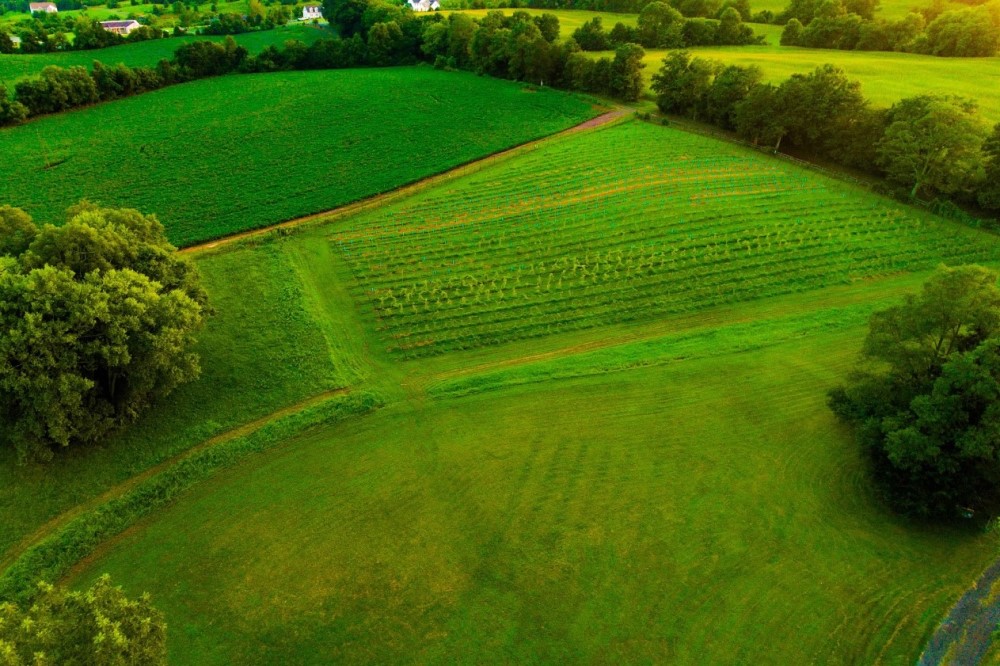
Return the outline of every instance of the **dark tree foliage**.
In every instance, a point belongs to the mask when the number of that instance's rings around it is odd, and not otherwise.
[[[927,517],[951,517],[966,509],[995,509],[1000,498],[1000,341],[1000,295],[996,272],[976,265],[954,268],[941,267],[924,286],[920,294],[907,296],[903,303],[873,315],[858,367],[847,384],[831,391],[828,404],[837,416],[853,427],[857,437],[869,455],[879,490],[893,507],[902,512]]]
[[[0,207],[0,231],[5,239],[0,247],[0,325],[6,334],[0,338],[0,417],[22,456],[49,457],[54,448],[95,442],[134,420],[153,402],[199,374],[198,357],[190,349],[206,313],[207,298],[193,264],[179,257],[166,239],[162,225],[156,219],[133,210],[104,209],[85,202],[69,210],[66,225],[36,227],[22,210]]]
[[[980,205],[989,210],[1000,211],[1000,124],[996,124],[990,135],[984,143],[982,148],[984,161],[984,182],[978,194],[978,201]]]

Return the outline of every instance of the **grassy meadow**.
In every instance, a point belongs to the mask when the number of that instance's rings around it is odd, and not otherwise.
[[[77,572],[79,584],[108,571],[132,593],[149,590],[171,620],[170,653],[176,664],[325,663],[846,663],[911,664],[933,624],[996,552],[996,543],[967,534],[921,529],[896,522],[866,495],[862,461],[823,405],[823,392],[846,371],[862,330],[855,329],[814,335],[752,354],[734,354],[446,401],[399,405],[363,419],[296,438],[280,450],[214,479],[119,540]]]
[[[1000,122],[1000,58],[948,58],[901,53],[843,51],[779,46],[776,38],[770,46],[730,47],[698,47],[691,50],[695,55],[741,66],[757,65],[762,69],[766,80],[779,82],[796,73],[808,73],[827,62],[842,68],[850,78],[861,81],[864,95],[876,105],[887,107],[904,98],[925,94],[958,95],[976,100],[985,119],[992,123]],[[666,52],[649,51],[645,59],[647,82],[659,69]]]
[[[150,416],[146,433],[162,433],[181,416],[223,423],[230,400],[268,408],[254,390],[226,382],[272,378],[271,409],[338,386],[379,393],[386,406],[373,414],[307,431],[204,482],[102,547],[69,575],[78,586],[107,571],[132,595],[148,589],[168,617],[171,661],[176,664],[551,662],[682,663],[913,663],[939,618],[996,554],[996,539],[977,532],[912,525],[890,515],[871,495],[859,449],[825,407],[825,391],[845,377],[860,346],[868,315],[913,291],[938,261],[1000,263],[996,237],[940,220],[753,152],[657,126],[629,122],[565,136],[379,210],[195,253],[219,313],[204,344],[231,344],[227,354],[206,346],[206,377]],[[94,479],[8,491],[0,506],[14,507],[46,494],[50,514],[101,490]],[[455,274],[477,294],[434,305],[430,286]],[[440,334],[431,344],[402,350],[396,331],[431,326]],[[133,473],[182,445],[157,436],[134,463]],[[379,289],[412,290],[402,313],[380,307]],[[499,273],[533,270],[536,280],[514,295]],[[37,512],[5,536],[8,544],[47,517]],[[21,484],[10,461],[3,488]],[[68,480],[78,459],[56,470]],[[274,313],[256,320],[256,304]]]
[[[163,59],[172,59],[175,50],[185,43],[196,41],[224,41],[226,36],[202,36],[191,35],[129,44],[96,50],[62,52],[39,54],[0,54],[0,80],[6,81],[9,86],[22,78],[39,74],[44,67],[54,65],[62,67],[83,66],[90,68],[96,59],[108,65],[121,63],[131,66],[153,66]],[[271,30],[233,35],[235,40],[254,54],[271,45],[282,46],[287,40],[296,40],[309,43],[332,35],[325,28],[309,25],[292,25]]]
[[[172,243],[185,245],[318,212],[386,191],[489,154],[570,127],[599,113],[588,100],[549,89],[529,90],[520,84],[463,73],[445,73],[426,67],[295,72],[236,76],[207,79],[73,112],[41,118],[25,125],[0,131],[6,158],[0,164],[0,200],[26,209],[38,220],[59,222],[66,207],[82,198],[156,212],[164,221]]]
[[[767,46],[718,47],[696,47],[688,50],[696,56],[735,65],[760,67],[766,81],[778,83],[797,73],[806,74],[827,63],[841,67],[851,79],[860,81],[865,96],[876,106],[887,107],[904,98],[926,94],[957,95],[976,100],[983,116],[990,123],[1000,122],[1000,58],[948,58],[901,53],[846,51],[780,46],[775,36]],[[652,78],[660,69],[668,50],[646,50],[644,75],[648,87]],[[594,52],[593,57],[612,54],[609,52]]]

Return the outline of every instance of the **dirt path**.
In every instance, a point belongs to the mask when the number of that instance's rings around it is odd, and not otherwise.
[[[625,117],[632,109],[619,108],[603,114],[565,130],[467,163],[435,175],[430,176],[381,194],[376,195],[333,209],[224,237],[207,242],[182,248],[180,253],[193,253],[213,249],[240,240],[269,233],[275,230],[298,227],[318,222],[327,222],[389,204],[429,188],[476,172],[514,156],[533,151],[553,140],[572,134],[601,127]]]
[[[30,547],[53,533],[76,517],[91,509],[123,495],[151,477],[185,459],[199,452],[217,445],[254,432],[275,420],[296,413],[336,395],[346,394],[349,389],[339,388],[323,392],[269,414],[216,435],[112,487],[103,493],[57,515],[30,534],[23,538],[6,552],[0,560],[0,572],[5,570]]]
[[[918,666],[935,666],[952,663],[957,666],[975,666],[981,662],[991,644],[993,631],[1000,625],[1000,595],[992,594],[994,585],[1000,580],[1000,559],[997,559],[980,577],[952,608],[935,631],[918,662]]]

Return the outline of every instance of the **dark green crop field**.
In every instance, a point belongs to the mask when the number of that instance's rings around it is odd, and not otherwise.
[[[223,41],[225,36],[191,36],[133,43],[104,49],[37,54],[0,54],[0,80],[6,81],[8,86],[12,86],[18,79],[37,74],[46,66],[53,65],[64,67],[85,66],[89,68],[95,60],[111,65],[121,63],[131,66],[154,66],[162,59],[171,59],[175,50],[185,43],[204,40]],[[326,29],[310,25],[291,25],[270,30],[233,35],[235,41],[245,47],[252,53],[257,53],[271,45],[281,46],[286,40],[296,40],[309,43],[331,35]]]
[[[224,77],[196,82],[48,118],[0,131],[5,159],[0,163],[0,201],[16,203],[41,221],[60,221],[64,208],[82,198],[157,213],[165,223],[172,243],[185,245],[318,212],[385,191],[509,147],[570,127],[596,114],[589,101],[551,90],[528,91],[521,85],[466,73],[446,73],[427,68],[322,71]]]

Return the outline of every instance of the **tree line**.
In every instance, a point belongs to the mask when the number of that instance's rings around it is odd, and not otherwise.
[[[728,66],[681,51],[669,54],[651,83],[659,109],[732,131],[753,144],[771,146],[776,153],[784,145],[887,180],[899,196],[924,199],[937,198],[964,205],[977,205],[988,211],[1000,211],[1000,124],[991,130],[980,117],[975,102],[952,96],[925,95],[902,100],[888,109],[873,108],[863,96],[858,82],[849,80],[841,69],[826,64],[809,74],[796,74],[779,85],[764,83],[759,67]]]
[[[200,41],[179,46],[171,60],[163,60],[154,67],[107,66],[95,60],[92,68],[47,66],[38,76],[17,82],[12,95],[0,85],[0,126],[17,124],[34,117],[126,97],[201,78],[239,72],[243,73],[401,65],[429,62],[442,69],[465,69],[496,77],[612,96],[628,101],[637,100],[643,89],[643,48],[634,44],[620,44],[612,57],[593,58],[583,55],[573,40],[558,43],[559,20],[553,15],[533,17],[523,11],[510,16],[494,11],[479,21],[462,14],[416,18],[409,9],[372,3],[372,9],[364,8],[355,24],[341,14],[346,38],[323,39],[307,45],[297,41],[287,41],[283,49],[272,45],[253,57],[230,37],[222,43]]]
[[[994,0],[986,4],[942,12],[940,5],[933,5],[894,21],[873,19],[874,5],[853,6],[840,0],[793,0],[782,17],[788,19],[780,40],[782,45],[849,50],[880,51],[896,51],[948,57],[993,57],[1000,51],[1000,1]]]
[[[572,37],[584,51],[604,51],[626,43],[636,43],[646,48],[657,49],[673,49],[691,46],[764,44],[764,38],[755,36],[751,27],[743,24],[743,17],[739,9],[730,5],[720,10],[717,19],[705,18],[686,18],[679,10],[664,2],[657,1],[647,4],[639,15],[636,28],[618,21],[609,33],[604,30],[602,18],[598,15],[575,30]]]

